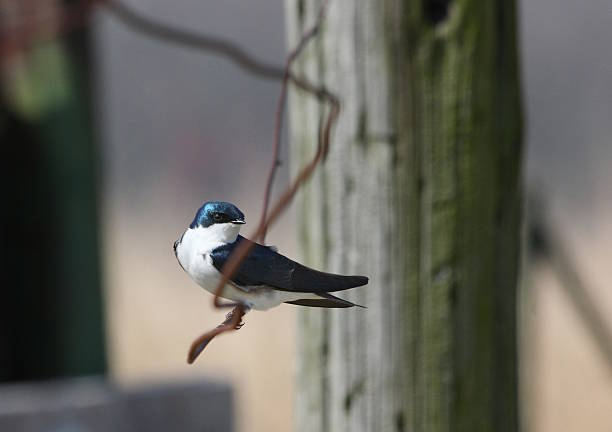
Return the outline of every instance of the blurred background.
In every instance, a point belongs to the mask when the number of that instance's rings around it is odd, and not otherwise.
[[[294,307],[287,304],[266,313],[250,313],[241,332],[217,338],[193,366],[185,364],[186,351],[194,337],[220,323],[225,313],[212,308],[212,297],[190,281],[176,262],[171,248],[203,201],[220,199],[236,203],[247,216],[246,234],[252,232],[258,219],[272,143],[274,108],[280,84],[250,75],[225,58],[163,42],[134,30],[104,8],[97,8],[88,25],[53,26],[60,9],[74,2],[1,0],[2,46],[0,133],[3,151],[0,265],[4,295],[0,305],[0,380],[13,385],[0,387],[0,395],[13,391],[17,382],[106,374],[121,391],[200,382],[232,394],[233,405],[225,398],[236,431],[282,431],[291,429],[293,415]],[[612,98],[612,8],[608,0],[571,1],[533,0],[519,2],[521,51],[526,132],[525,186],[537,198],[529,205],[546,211],[545,225],[556,232],[568,258],[607,327],[612,329],[612,191],[612,144],[611,140]],[[521,304],[521,384],[523,424],[528,431],[608,431],[612,420],[612,362],[581,309],[565,286],[569,280],[542,260],[525,260]],[[180,28],[227,38],[268,63],[282,65],[285,51],[284,14],[282,1],[122,0],[139,14]],[[291,211],[268,234],[267,241],[291,257],[296,257]],[[46,23],[22,37],[24,17],[38,16]],[[288,182],[287,154],[283,152],[276,192]],[[81,12],[73,7],[75,24]]]

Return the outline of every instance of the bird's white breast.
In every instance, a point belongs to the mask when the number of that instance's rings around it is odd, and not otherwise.
[[[202,227],[188,229],[183,235],[177,249],[177,258],[184,269],[192,278],[197,283],[209,291],[214,293],[215,288],[219,282],[220,274],[213,265],[212,260],[209,254],[215,249],[229,242],[235,241],[239,230],[235,228],[235,233],[232,235],[225,230],[221,229],[220,225],[214,225],[206,228]]]
[[[234,242],[238,234],[239,226],[223,227],[230,224],[217,224],[206,228],[200,227],[187,229],[176,248],[176,256],[181,265],[188,275],[198,284],[208,291],[214,294],[221,277],[220,272],[214,267],[210,253],[215,249],[225,244]],[[266,310],[288,301],[293,301],[305,297],[304,293],[298,293],[279,291],[265,287],[257,287],[239,288],[229,282],[223,289],[222,297],[234,301],[241,302],[256,310]]]

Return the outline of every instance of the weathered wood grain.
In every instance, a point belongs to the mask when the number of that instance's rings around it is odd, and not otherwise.
[[[299,316],[297,423],[299,431],[515,431],[519,428],[517,411],[516,290],[518,265],[520,210],[521,121],[516,44],[515,6],[513,1],[332,0],[322,32],[296,64],[298,72],[336,92],[342,98],[342,110],[326,163],[298,197],[299,240],[306,263],[330,271],[369,275],[370,285],[344,294],[347,299],[366,305],[369,309],[331,310],[303,309]],[[289,113],[292,166],[295,172],[315,150],[318,119],[323,108],[297,90],[290,96]],[[321,1],[286,0],[289,44],[313,21]]]

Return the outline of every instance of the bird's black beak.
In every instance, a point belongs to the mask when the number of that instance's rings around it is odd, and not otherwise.
[[[240,219],[231,221],[232,224],[243,224],[247,223],[243,220],[238,220]]]

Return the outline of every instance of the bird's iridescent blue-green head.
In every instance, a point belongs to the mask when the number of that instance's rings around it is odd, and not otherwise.
[[[216,201],[211,201],[203,204],[198,210],[189,228],[204,227],[208,227],[215,224],[231,223],[237,225],[245,223],[244,214],[234,205],[228,202]]]

